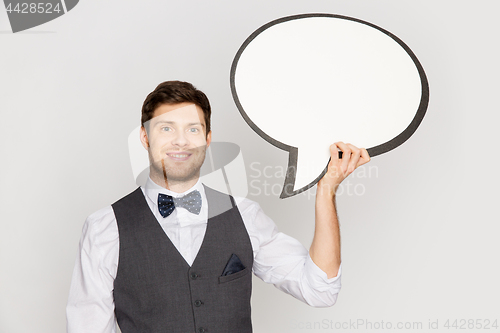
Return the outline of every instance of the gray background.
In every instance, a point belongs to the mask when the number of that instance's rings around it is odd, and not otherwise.
[[[314,309],[256,279],[252,301],[255,332],[329,332],[327,328],[307,329],[307,324],[326,320],[336,322],[367,320],[373,323],[422,322],[425,332],[429,322],[438,320],[441,328],[447,319],[500,319],[499,224],[495,213],[498,183],[498,94],[499,86],[498,1],[288,1],[85,1],[80,2],[71,12],[53,21],[23,33],[11,34],[5,11],[0,10],[0,117],[0,161],[0,333],[64,332],[66,300],[82,225],[87,215],[107,205],[135,188],[128,155],[127,135],[138,125],[143,98],[160,82],[171,79],[191,81],[209,95],[213,108],[213,141],[232,141],[241,147],[249,181],[263,187],[266,180],[278,193],[284,178],[258,176],[255,170],[270,166],[275,170],[287,166],[287,154],[268,144],[247,126],[235,107],[228,84],[231,61],[243,41],[260,26],[276,18],[300,13],[321,12],[345,15],[368,21],[396,34],[414,51],[427,73],[431,94],[428,112],[418,130],[404,145],[367,163],[365,177],[350,176],[346,181],[364,191],[358,195],[339,194],[338,203],[342,228],[343,288],[334,308]],[[300,195],[282,201],[277,194],[266,195],[249,186],[249,198],[258,201],[283,232],[293,236],[309,248],[314,228],[314,196]],[[298,206],[300,215],[285,212]],[[378,331],[361,327],[349,331]]]

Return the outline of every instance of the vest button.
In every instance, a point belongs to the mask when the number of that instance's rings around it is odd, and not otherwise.
[[[201,300],[196,300],[194,303],[196,307],[199,307],[204,304],[203,303]]]
[[[202,327],[201,326],[198,330],[199,333],[204,333],[208,331],[208,330]]]
[[[199,275],[193,272],[193,273],[190,274],[191,279],[195,280],[196,279],[200,276]]]

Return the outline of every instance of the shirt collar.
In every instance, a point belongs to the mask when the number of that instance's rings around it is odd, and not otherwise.
[[[176,192],[170,190],[160,186],[153,181],[149,176],[144,187],[146,195],[155,203],[157,204],[158,196],[159,193],[165,194],[169,195],[173,197],[181,197],[190,192],[197,189],[204,198],[204,188],[199,177],[198,180],[192,187],[185,191],[180,193]]]

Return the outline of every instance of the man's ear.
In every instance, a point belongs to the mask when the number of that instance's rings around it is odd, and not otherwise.
[[[206,144],[207,148],[208,148],[211,142],[211,134],[212,134],[211,130],[210,130],[207,135],[206,142]]]
[[[144,126],[141,126],[140,131],[140,139],[143,146],[147,151],[149,147],[149,141],[148,139],[146,130]]]

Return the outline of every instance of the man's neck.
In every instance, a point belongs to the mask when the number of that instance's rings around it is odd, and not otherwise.
[[[152,174],[150,174],[150,177],[153,182],[159,186],[160,186],[173,192],[180,193],[182,193],[188,190],[194,186],[198,181],[199,177],[197,177],[187,180],[176,181],[172,180],[167,180],[167,178],[162,176],[160,177],[156,177]]]

